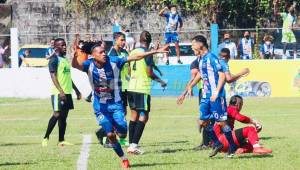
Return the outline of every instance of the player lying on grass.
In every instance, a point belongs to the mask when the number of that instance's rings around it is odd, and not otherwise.
[[[84,62],[79,63],[75,54],[72,62],[72,66],[87,73],[92,87],[94,96],[93,105],[95,115],[98,122],[102,127],[105,131],[107,136],[111,143],[115,152],[122,160],[122,168],[129,168],[129,162],[122,149],[120,144],[115,136],[117,135],[122,138],[125,138],[127,134],[127,123],[125,117],[125,113],[123,105],[121,98],[121,88],[120,71],[125,63],[132,61],[140,60],[147,56],[150,56],[156,53],[162,53],[167,52],[164,48],[147,52],[139,53],[135,55],[131,55],[127,57],[122,58],[116,57],[108,57],[105,52],[105,48],[100,43],[96,43],[91,49],[92,58]]]
[[[263,155],[272,153],[272,150],[263,147],[259,144],[259,140],[258,133],[262,130],[262,126],[256,121],[248,117],[241,114],[240,111],[242,110],[243,104],[243,99],[240,95],[236,95],[231,97],[228,108],[227,107],[228,119],[229,125],[233,131],[232,130],[232,135],[235,143],[239,148],[237,149],[236,154],[248,153],[252,153],[255,155]],[[220,142],[222,143],[224,147],[222,149],[223,152],[227,152],[229,147],[228,141],[227,141],[225,136],[221,131],[220,127],[216,124],[214,127],[215,132],[218,137]],[[246,127],[234,130],[234,125],[235,121],[238,121],[242,123],[248,124],[252,124],[254,126],[246,126]]]

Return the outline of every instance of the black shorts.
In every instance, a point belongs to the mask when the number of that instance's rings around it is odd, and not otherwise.
[[[243,128],[239,128],[241,129],[237,129],[234,131],[237,139],[240,145],[241,146],[245,146],[247,143],[247,139],[243,137]]]
[[[123,105],[125,109],[128,105],[128,91],[126,90],[121,92],[121,97],[123,104]]]
[[[74,109],[73,101],[72,96],[71,94],[66,94],[66,101],[62,101],[59,97],[59,95],[51,95],[51,100],[53,111],[58,112],[62,110],[69,110]]]
[[[150,112],[150,110],[151,96],[147,94],[134,92],[128,92],[128,100],[130,109],[135,110],[141,111]]]

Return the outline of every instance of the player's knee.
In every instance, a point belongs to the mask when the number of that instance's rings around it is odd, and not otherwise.
[[[54,117],[58,118],[60,115],[60,113],[58,112],[54,112],[53,115]]]
[[[117,139],[116,138],[116,137],[115,133],[109,132],[108,134],[107,132],[107,137],[111,140]]]

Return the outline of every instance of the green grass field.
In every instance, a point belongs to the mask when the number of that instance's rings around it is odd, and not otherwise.
[[[237,156],[232,159],[225,158],[224,154],[220,154],[213,158],[208,158],[209,151],[193,151],[192,148],[200,143],[200,137],[197,129],[196,122],[198,115],[198,108],[196,98],[185,101],[184,105],[176,107],[175,98],[153,98],[151,115],[141,140],[141,148],[145,150],[145,154],[140,156],[129,156],[133,169],[215,169],[263,169],[261,170],[270,169],[274,170],[281,169],[300,169],[300,98],[250,98],[245,100],[244,105],[243,113],[255,118],[261,122],[263,126],[263,130],[260,134],[261,142],[265,147],[273,149],[273,155],[265,157],[256,157],[249,154],[241,156]],[[91,147],[88,163],[88,169],[120,169],[120,161],[111,149],[103,149],[97,142],[94,132],[97,127],[91,104],[84,101],[75,101],[75,110],[71,111],[68,118],[68,123],[66,139],[76,145],[62,148],[56,146],[58,138],[58,128],[56,127],[50,137],[50,142],[47,148],[41,147],[41,143],[51,112],[50,99],[0,99],[0,169],[76,169],[76,165],[79,155],[84,134],[92,134],[93,140]],[[238,123],[238,127],[243,125]]]

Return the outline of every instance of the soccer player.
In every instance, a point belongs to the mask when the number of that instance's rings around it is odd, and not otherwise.
[[[129,91],[128,96],[129,105],[131,110],[131,119],[129,123],[129,141],[130,145],[127,150],[128,153],[137,154],[135,155],[143,154],[143,152],[138,146],[141,137],[143,133],[144,129],[149,117],[151,97],[150,95],[151,87],[151,81],[154,80],[160,83],[163,88],[166,87],[167,84],[156,75],[153,71],[153,64],[154,66],[153,56],[145,58],[144,60],[135,61],[130,64],[131,70],[131,78],[129,82],[129,86],[128,91]],[[147,31],[143,31],[140,36],[140,43],[141,47],[134,50],[130,53],[132,55],[141,54],[149,50],[149,47],[152,40],[151,34]],[[166,45],[163,49],[167,49]]]
[[[128,53],[124,48],[126,44],[126,37],[124,33],[120,32],[116,32],[115,34],[114,32],[114,41],[115,43],[108,53],[108,56],[111,57],[115,57],[124,58],[128,57]],[[128,98],[128,91],[127,93],[130,76],[130,67],[128,62],[124,64],[121,70],[120,77],[122,85],[121,98],[122,98],[123,106],[125,112],[125,116],[127,114]],[[129,143],[124,139],[126,138],[120,138],[120,141],[119,141],[121,145],[129,145]]]
[[[78,63],[78,61],[75,55],[72,61],[72,66],[87,73],[89,77],[90,83],[93,89],[94,100],[93,101],[93,106],[97,121],[101,125],[110,141],[116,154],[122,159],[122,167],[129,168],[129,162],[122,149],[120,144],[116,138],[116,133],[120,138],[125,138],[127,134],[127,123],[125,119],[125,113],[123,105],[121,96],[120,77],[121,70],[124,64],[131,61],[141,60],[145,57],[161,52],[166,52],[165,48],[160,49],[131,55],[127,57],[120,58],[116,56],[112,56],[108,57],[105,52],[105,48],[101,46],[101,44],[97,43],[91,48],[92,54],[92,58],[82,63]]]
[[[191,77],[185,89],[182,93],[177,99],[177,104],[180,105],[182,104],[185,99],[188,92],[188,88],[187,90],[188,85],[190,85],[196,76],[199,71],[199,62],[201,58],[199,57],[198,57],[191,63],[190,67],[190,71]],[[209,141],[208,132],[204,129],[202,132],[202,143],[198,146],[195,147],[194,150],[201,150],[208,149],[209,147]],[[200,79],[200,81],[197,85],[197,86],[199,90],[198,92],[198,96],[199,106],[201,101],[202,95],[202,82]],[[201,132],[202,128],[202,127],[199,126],[199,132]]]
[[[23,62],[24,62],[27,67],[29,67],[29,64],[27,60],[26,61],[27,56],[28,58],[31,52],[31,50],[27,49],[26,49],[19,55],[18,60],[18,66],[21,67]]]
[[[180,59],[179,36],[178,38],[177,28],[178,29],[179,27],[179,32],[182,30],[183,24],[182,18],[180,16],[177,11],[177,7],[174,5],[170,5],[172,6],[166,7],[159,12],[159,16],[167,18],[166,19],[166,23],[165,42],[166,44],[164,45],[170,47],[168,46],[172,43],[176,44],[175,45],[177,60],[178,64],[183,64]],[[168,54],[166,54],[167,62],[166,60],[166,65],[169,65],[169,58]],[[169,10],[170,10],[170,12],[166,12]]]
[[[237,148],[236,154],[248,153],[252,153],[255,155],[263,155],[272,153],[272,150],[268,149],[265,148],[260,145],[259,142],[258,132],[260,132],[262,128],[261,124],[256,121],[255,120],[241,114],[240,111],[242,110],[243,104],[243,99],[240,95],[236,95],[231,97],[229,104],[228,108],[227,106],[228,120],[229,124],[232,130],[234,130],[234,125],[235,121],[238,121],[242,123],[248,124],[252,124],[254,126],[249,126],[232,131],[232,136],[233,134],[234,141],[239,148],[238,150]],[[227,152],[228,148],[228,143],[224,134],[221,133],[219,126],[214,126],[214,128],[218,137],[220,141],[223,145],[224,146],[222,150],[223,152]]]
[[[296,26],[296,21],[297,19],[295,14],[296,2],[296,1],[287,9],[288,13],[284,12],[282,13],[278,12],[277,6],[278,4],[278,0],[274,1],[274,14],[282,17],[283,21],[282,34],[282,42],[284,46],[283,49],[283,59],[286,59],[286,51],[288,43],[293,45],[294,59],[298,58],[297,57],[297,45],[296,38],[294,32],[293,32]]]
[[[73,109],[72,89],[75,85],[73,83],[71,77],[71,69],[69,63],[65,57],[66,53],[66,44],[64,39],[59,38],[54,40],[54,46],[56,50],[56,54],[50,58],[49,64],[49,70],[51,78],[53,83],[51,99],[53,110],[53,114],[49,121],[45,136],[42,142],[42,146],[47,146],[48,144],[49,137],[58,120],[59,132],[59,141],[58,146],[73,145],[65,140],[64,136],[66,130],[67,122],[66,122],[69,110]],[[79,96],[76,97],[79,98]]]
[[[196,56],[202,56],[199,65],[199,72],[196,76],[192,83],[188,87],[188,93],[191,94],[193,86],[197,84],[202,77],[203,83],[203,93],[200,106],[200,114],[201,126],[207,129],[210,137],[214,143],[214,147],[213,151],[209,154],[209,158],[214,156],[223,149],[223,144],[219,141],[213,129],[213,123],[210,123],[210,121],[216,121],[221,128],[225,135],[230,145],[228,153],[228,157],[232,157],[237,148],[233,140],[233,139],[230,127],[226,123],[227,118],[226,107],[226,103],[224,86],[225,80],[225,75],[223,72],[217,56],[209,52],[206,37],[199,35],[194,37],[192,41],[192,48]]]

